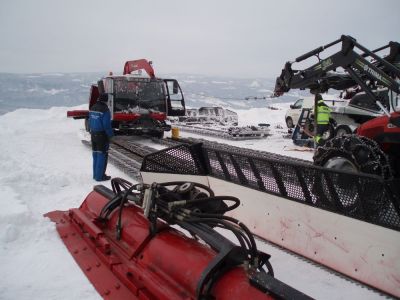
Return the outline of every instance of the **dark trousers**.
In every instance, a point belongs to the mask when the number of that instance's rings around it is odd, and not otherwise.
[[[314,136],[314,141],[315,141],[317,145],[322,145],[324,142],[323,138],[322,140],[322,136],[328,129],[329,131],[329,124],[317,124],[317,128],[315,138]]]
[[[97,181],[103,180],[107,166],[108,158],[109,140],[105,132],[91,132],[91,136],[93,163],[93,178]]]

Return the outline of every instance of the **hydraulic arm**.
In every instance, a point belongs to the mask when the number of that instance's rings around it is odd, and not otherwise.
[[[330,88],[341,90],[358,85],[365,91],[372,100],[379,103],[371,90],[376,89],[376,87],[385,87],[397,93],[400,93],[400,87],[399,83],[396,79],[400,78],[400,71],[399,67],[400,55],[400,44],[396,42],[391,42],[387,45],[371,51],[358,43],[352,36],[342,35],[340,39],[315,49],[298,57],[293,61],[288,61],[285,65],[280,76],[277,78],[274,93],[275,96],[280,96],[294,88],[301,89],[310,89],[310,93],[324,93]],[[315,55],[319,62],[303,70],[296,70],[292,68],[293,64],[303,61]],[[341,49],[336,53],[324,59],[320,59],[319,54],[329,48],[341,42]],[[376,53],[389,47],[391,52],[385,58],[379,57]],[[344,72],[335,72],[339,67],[343,68]],[[357,53],[356,49],[362,52],[361,54]]]

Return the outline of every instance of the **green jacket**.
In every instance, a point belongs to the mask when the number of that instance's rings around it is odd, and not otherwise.
[[[316,115],[317,113],[317,124],[320,125],[325,125],[329,124],[330,115],[332,110],[325,104],[323,100],[319,100],[317,104]]]

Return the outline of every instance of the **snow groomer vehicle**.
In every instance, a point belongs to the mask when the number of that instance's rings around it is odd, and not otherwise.
[[[100,93],[108,93],[108,105],[112,114],[112,125],[116,134],[133,135],[141,135],[143,134],[155,137],[162,138],[165,131],[169,131],[172,127],[165,122],[168,116],[185,116],[185,103],[182,91],[177,80],[173,79],[166,79],[156,78],[152,63],[144,59],[127,61],[124,66],[123,75],[110,75],[103,78],[95,85],[91,86],[89,101],[89,109],[97,100]],[[75,110],[67,112],[67,116],[76,119],[84,119],[86,128],[88,131],[88,110]]]

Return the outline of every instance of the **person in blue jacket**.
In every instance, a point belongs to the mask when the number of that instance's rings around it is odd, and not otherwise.
[[[109,144],[110,140],[113,135],[113,130],[111,126],[111,114],[107,104],[108,98],[108,94],[101,94],[99,97],[97,102],[90,108],[89,115],[89,130],[90,130],[93,155],[93,178],[97,181],[105,181],[110,179],[111,177],[105,174],[108,158],[108,154]]]

